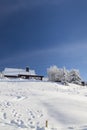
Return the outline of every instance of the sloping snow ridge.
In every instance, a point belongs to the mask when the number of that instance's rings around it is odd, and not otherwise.
[[[38,81],[34,81],[30,80],[30,81],[25,80],[15,81],[4,80],[3,82],[1,79],[0,84],[0,130],[87,130],[87,87],[85,86],[81,86],[73,84],[69,84],[69,86],[65,86],[57,83]],[[48,125],[46,128],[46,122],[47,121]]]

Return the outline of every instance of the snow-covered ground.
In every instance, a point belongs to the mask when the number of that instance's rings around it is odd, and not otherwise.
[[[87,130],[87,87],[85,86],[80,86],[72,84],[69,84],[69,86],[65,86],[57,83],[34,81],[25,82],[21,81],[20,82],[16,81],[11,82],[5,81],[1,82],[0,80],[0,130]],[[48,128],[44,127],[46,126],[46,121],[48,121]]]

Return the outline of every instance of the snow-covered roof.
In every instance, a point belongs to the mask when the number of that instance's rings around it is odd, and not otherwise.
[[[36,75],[35,72],[35,70],[29,70],[29,72],[26,71],[26,69],[22,69],[12,68],[5,68],[3,72],[4,75],[11,75],[9,76],[13,75],[17,76],[18,74],[29,75]]]

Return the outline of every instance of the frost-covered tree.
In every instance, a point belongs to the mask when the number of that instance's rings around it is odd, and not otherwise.
[[[58,68],[56,67],[58,66],[51,66],[51,67],[47,69],[47,71],[48,77],[50,81],[56,81],[57,79],[57,75],[59,72]]]
[[[69,74],[68,78],[68,82],[72,83],[81,84],[81,79],[80,75],[79,70],[74,69],[70,71]]]
[[[68,79],[68,70],[66,70],[65,66],[62,70],[61,68],[62,72],[62,76],[61,81],[65,81],[65,83]]]
[[[50,81],[58,81],[56,82],[66,81],[67,79],[67,71],[64,67],[63,69],[59,68],[56,66],[51,66],[51,67],[47,69],[47,71],[48,77]]]
[[[51,67],[47,69],[47,72],[49,80],[52,81],[61,82],[65,84],[68,82],[71,83],[81,84],[81,78],[78,70],[74,69],[70,71],[66,70],[65,66],[62,70],[62,68],[58,68],[57,66],[51,66]]]

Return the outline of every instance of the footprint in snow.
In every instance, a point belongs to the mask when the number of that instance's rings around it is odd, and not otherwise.
[[[75,128],[71,126],[67,128],[70,130],[73,130]]]
[[[18,120],[11,120],[11,122],[10,123],[19,127],[23,128],[27,128],[22,120],[16,119]]]
[[[4,108],[2,108],[1,111],[4,111]]]
[[[13,109],[12,112],[13,114],[15,111],[15,109]]]
[[[14,117],[18,116],[17,115],[17,111],[15,114],[14,112]]]
[[[29,111],[28,113],[30,117],[34,119],[35,117],[35,116],[32,111]]]
[[[30,121],[32,119],[30,118],[27,120]]]
[[[8,101],[6,105],[8,106],[11,106],[11,103],[9,102]]]
[[[6,119],[7,119],[7,114],[5,113],[3,113],[3,118]]]
[[[31,129],[35,129],[35,122],[32,122],[32,121],[28,123],[28,125]]]
[[[32,118],[35,118],[35,116],[32,116]]]

